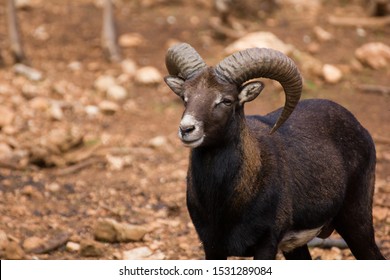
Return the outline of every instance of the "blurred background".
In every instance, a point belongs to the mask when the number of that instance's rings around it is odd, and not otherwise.
[[[177,128],[183,109],[181,102],[161,80],[167,74],[164,62],[167,48],[176,42],[187,42],[195,48],[209,65],[214,65],[233,52],[250,47],[270,47],[280,50],[295,60],[304,78],[303,98],[329,98],[348,108],[372,134],[377,148],[377,168],[376,189],[373,214],[377,241],[385,258],[390,258],[390,5],[388,0],[328,0],[261,0],[255,1],[219,0],[105,0],[3,0],[0,7],[0,258],[8,259],[203,259],[203,251],[187,212],[185,201],[185,186],[188,152],[177,139]],[[266,88],[258,99],[246,106],[246,114],[265,114],[284,105],[284,98],[281,86],[266,79]],[[329,248],[310,248],[314,259],[353,259],[349,249],[335,246]]]

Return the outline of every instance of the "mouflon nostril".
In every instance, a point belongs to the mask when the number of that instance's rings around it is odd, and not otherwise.
[[[180,132],[182,135],[187,134],[195,130],[195,125],[182,125],[179,127],[180,131]]]

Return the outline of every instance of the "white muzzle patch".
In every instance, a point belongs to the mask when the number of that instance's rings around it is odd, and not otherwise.
[[[192,148],[195,148],[199,146],[203,143],[205,137],[204,132],[204,127],[203,122],[199,121],[193,116],[190,114],[185,114],[181,120],[179,129],[178,134],[179,137],[185,146]]]

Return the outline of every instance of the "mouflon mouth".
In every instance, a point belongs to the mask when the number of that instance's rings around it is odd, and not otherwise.
[[[181,137],[180,138],[185,147],[195,148],[199,146],[203,143],[204,137],[203,135],[202,137],[201,137],[197,139],[185,139]]]

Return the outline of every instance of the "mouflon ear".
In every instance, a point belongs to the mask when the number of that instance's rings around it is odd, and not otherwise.
[[[182,78],[175,76],[168,75],[164,79],[165,82],[175,94],[182,98],[183,98],[183,87],[184,81]]]
[[[241,105],[245,103],[245,102],[249,102],[255,99],[260,93],[264,88],[264,84],[261,82],[257,81],[255,82],[251,82],[243,86],[240,92],[238,97],[240,104]]]

